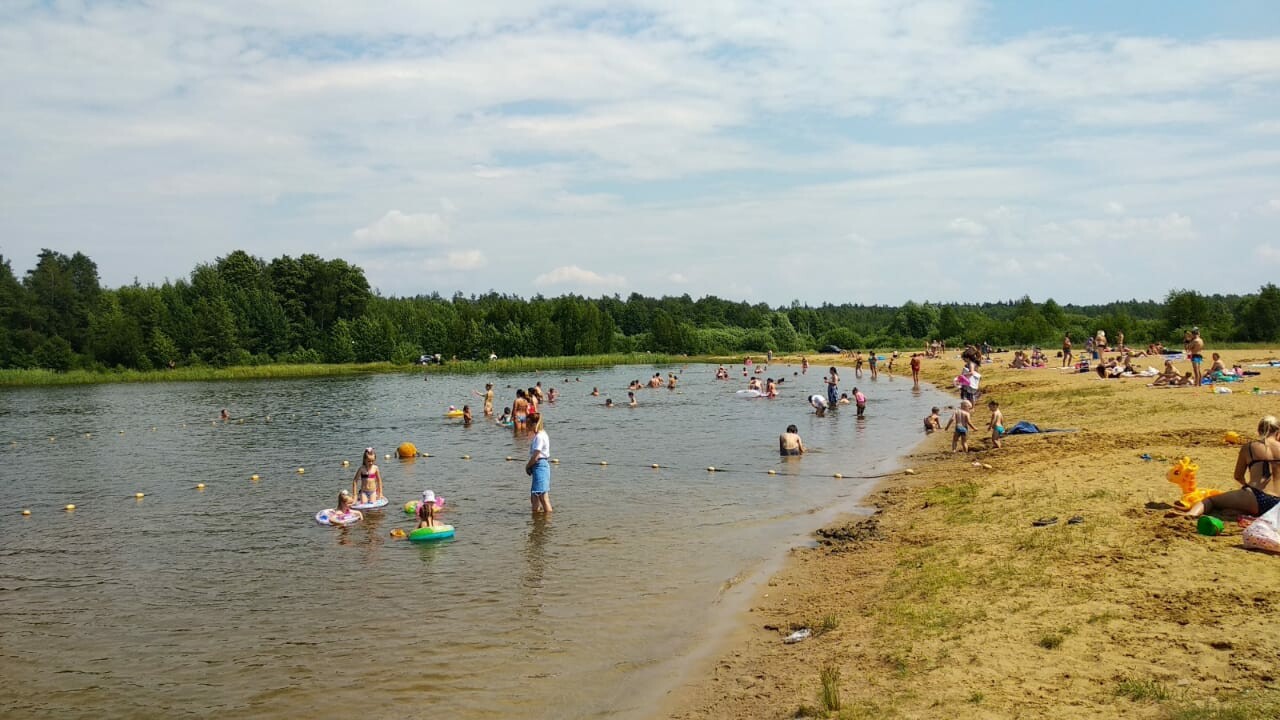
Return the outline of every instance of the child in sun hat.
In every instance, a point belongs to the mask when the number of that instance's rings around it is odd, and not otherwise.
[[[435,518],[435,514],[437,507],[437,499],[435,493],[431,490],[425,490],[422,495],[422,500],[419,504],[416,512],[418,523],[417,528],[433,528],[442,525]]]

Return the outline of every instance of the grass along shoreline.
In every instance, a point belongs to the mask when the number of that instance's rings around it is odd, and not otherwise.
[[[63,372],[40,369],[0,369],[0,387],[27,387],[122,383],[229,381],[272,379],[292,379],[397,373],[454,374],[494,374],[595,368],[619,365],[663,365],[718,361],[723,358],[695,358],[660,354],[628,353],[616,354],[538,358],[511,358],[488,361],[448,361],[439,365],[399,365],[388,362],[339,364],[273,364],[219,368],[204,366],[195,366],[158,370],[74,370]]]

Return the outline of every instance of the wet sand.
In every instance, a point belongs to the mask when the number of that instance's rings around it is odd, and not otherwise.
[[[1096,375],[1001,367],[1013,356],[1007,352],[983,368],[983,392],[968,455],[950,453],[950,432],[930,435],[905,463],[917,473],[888,479],[868,500],[876,515],[845,518],[818,531],[819,547],[794,549],[781,572],[764,584],[713,660],[707,661],[657,709],[657,717],[691,719],[826,717],[1077,718],[1280,717],[1280,557],[1243,550],[1234,514],[1220,537],[1198,536],[1191,520],[1168,513],[1181,492],[1164,478],[1175,459],[1185,455],[1200,465],[1199,486],[1230,490],[1238,448],[1223,442],[1228,429],[1252,438],[1259,416],[1280,413],[1280,396],[1252,395],[1250,389],[1280,390],[1280,367],[1231,385],[1232,394],[1214,394],[1210,388],[1149,388],[1150,378],[1103,380]],[[1002,449],[988,449],[985,401],[999,400],[1008,428],[1020,420],[1076,432],[1007,437]],[[946,388],[962,364],[952,359],[925,361],[924,378]],[[824,668],[839,670],[840,711],[825,710],[820,675]],[[1280,356],[1273,349],[1224,352],[1227,363],[1263,362]],[[798,627],[811,627],[813,637],[787,645],[783,638]],[[1059,521],[1039,528],[1032,522],[1053,517]],[[1142,358],[1139,364],[1163,366],[1157,359]]]

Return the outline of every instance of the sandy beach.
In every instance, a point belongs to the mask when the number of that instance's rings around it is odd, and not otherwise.
[[[968,454],[950,453],[950,433],[933,433],[904,463],[916,473],[889,478],[867,500],[878,511],[870,518],[850,518],[818,531],[819,547],[793,550],[783,571],[766,583],[717,657],[668,698],[659,716],[691,720],[709,718],[875,717],[1028,718],[1280,718],[1280,557],[1243,550],[1235,515],[1223,514],[1227,527],[1220,537],[1199,536],[1192,520],[1169,513],[1181,490],[1166,480],[1166,471],[1183,455],[1199,464],[1199,486],[1230,491],[1238,448],[1223,441],[1226,430],[1252,438],[1260,416],[1280,413],[1280,397],[1252,394],[1251,389],[1280,390],[1280,367],[1230,385],[1231,394],[1216,394],[1209,388],[1151,388],[1149,378],[1113,379],[1049,369],[1008,369],[1012,352],[983,367],[983,398],[973,413],[977,431]],[[1021,420],[1069,432],[1007,437],[1001,449],[989,449],[986,400],[999,400],[1008,427]],[[953,358],[925,361],[924,377],[939,387],[949,387],[962,362]],[[1257,364],[1279,356],[1273,349],[1223,352],[1229,363]],[[802,626],[813,630],[809,639],[788,645],[783,638]],[[1135,365],[1161,365],[1160,359],[1142,358]]]

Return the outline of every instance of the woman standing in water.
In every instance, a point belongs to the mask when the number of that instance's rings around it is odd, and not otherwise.
[[[838,403],[839,397],[838,389],[839,377],[836,368],[833,366],[829,368],[829,375],[827,379],[827,392],[828,406],[833,407]]]
[[[531,508],[534,513],[544,512],[550,513],[552,509],[549,493],[551,475],[549,462],[550,454],[549,436],[545,430],[543,418],[539,413],[528,416],[534,431],[534,436],[531,441],[529,456],[525,469],[532,480],[530,491]]]

